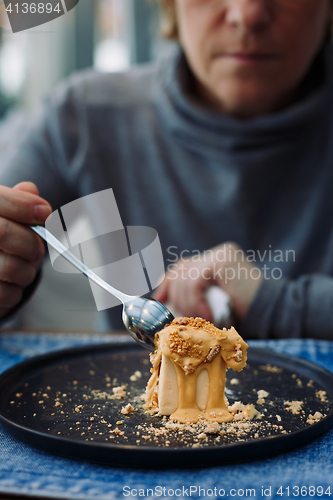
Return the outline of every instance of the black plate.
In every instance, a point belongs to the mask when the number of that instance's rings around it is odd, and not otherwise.
[[[240,373],[229,370],[227,374],[227,394],[230,405],[237,400],[245,404],[253,403],[264,415],[261,420],[253,421],[248,428],[242,424],[236,425],[243,428],[243,434],[230,432],[231,424],[224,424],[225,435],[207,434],[198,439],[199,432],[193,433],[187,431],[169,430],[167,434],[163,433],[164,423],[161,417],[148,415],[143,411],[141,398],[148,380],[150,367],[147,351],[134,344],[123,343],[76,348],[36,357],[19,364],[2,374],[0,378],[0,421],[7,430],[19,439],[48,451],[69,457],[123,466],[158,467],[172,467],[215,464],[256,459],[286,450],[307,442],[329,429],[332,424],[333,374],[316,365],[305,360],[265,349],[249,348],[248,366]],[[110,399],[113,387],[127,383],[125,399]],[[303,401],[302,409],[305,413],[294,414],[284,405],[284,401]],[[309,426],[307,418],[318,411],[326,416],[318,422]],[[265,390],[270,394],[261,405],[257,404],[257,390]],[[121,408],[130,402],[137,410],[128,415],[121,414]],[[142,373],[142,378],[134,382],[130,382],[130,377],[137,369]],[[150,424],[163,432],[146,430]],[[236,386],[229,382],[235,377],[239,382]],[[326,391],[326,398],[322,395],[319,391]]]

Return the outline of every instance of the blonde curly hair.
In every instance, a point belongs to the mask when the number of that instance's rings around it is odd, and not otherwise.
[[[162,35],[166,38],[178,41],[178,29],[176,11],[174,0],[158,0],[161,6],[162,10]]]

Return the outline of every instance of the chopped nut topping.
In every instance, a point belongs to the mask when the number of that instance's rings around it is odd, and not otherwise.
[[[218,346],[211,348],[205,360],[206,363],[211,363],[219,353],[221,349],[221,347],[219,344]]]
[[[303,401],[285,401],[284,404],[285,407],[286,405],[286,410],[291,411],[294,415],[300,414],[300,411],[303,405]]]
[[[311,425],[318,422],[323,418],[324,418],[324,414],[323,416],[320,412],[317,412],[313,415],[309,414],[309,416],[306,422]]]
[[[258,392],[257,390],[257,394],[258,398],[263,399],[267,397],[268,397],[269,393],[267,391],[263,390],[259,390]]]
[[[128,404],[121,409],[121,413],[126,415],[131,413],[134,409],[134,407],[130,404]]]

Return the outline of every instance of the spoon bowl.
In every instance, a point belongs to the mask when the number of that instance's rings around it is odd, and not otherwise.
[[[161,330],[175,318],[172,314],[162,303],[148,297],[130,296],[114,288],[90,269],[72,253],[51,233],[45,228],[41,226],[31,226],[31,229],[35,232],[64,258],[89,279],[99,286],[119,299],[123,304],[123,312],[122,317],[124,325],[129,333],[139,344],[152,351],[155,350],[154,338],[156,333]]]
[[[122,316],[124,325],[130,334],[138,343],[151,350],[155,350],[155,344],[154,342],[155,334],[171,323],[174,317],[168,309],[161,303],[149,297],[136,297],[131,301],[124,304]]]

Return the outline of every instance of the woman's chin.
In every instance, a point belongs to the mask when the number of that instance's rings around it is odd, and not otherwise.
[[[240,90],[236,93],[234,88],[233,91],[227,94],[220,95],[218,99],[220,103],[220,110],[229,115],[237,118],[246,119],[256,118],[262,116],[264,116],[278,110],[288,104],[287,101],[283,103],[276,98],[269,95],[265,96],[265,92],[261,91],[251,92],[252,93]]]
[[[294,91],[289,91],[279,82],[272,83],[271,79],[251,79],[229,78],[225,75],[219,77],[214,79],[214,85],[200,85],[197,89],[197,94],[212,108],[234,117],[244,119],[249,119],[267,115],[285,107],[292,102],[294,95]]]

